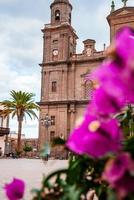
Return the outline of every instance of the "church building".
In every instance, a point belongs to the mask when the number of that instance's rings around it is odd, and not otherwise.
[[[92,95],[92,81],[87,81],[86,78],[89,73],[99,65],[105,58],[105,51],[96,51],[95,45],[96,41],[90,38],[83,41],[84,45],[83,53],[77,54],[76,50],[76,46],[78,37],[76,32],[71,24],[72,18],[72,10],[73,8],[71,2],[68,0],[54,0],[50,6],[51,16],[50,23],[45,25],[46,26],[42,29],[43,35],[43,60],[41,64],[41,98],[39,104],[41,109],[40,113],[39,132],[39,142],[40,148],[46,141],[50,143],[54,137],[61,137],[65,139],[67,138],[69,133],[73,129],[76,119],[83,114],[85,108]],[[125,0],[123,7],[117,10],[115,10],[114,0],[111,7],[111,11],[107,19],[110,29],[110,42],[115,34],[119,29],[125,25],[129,26],[134,28],[134,7],[127,7]],[[44,119],[45,124],[40,123]]]

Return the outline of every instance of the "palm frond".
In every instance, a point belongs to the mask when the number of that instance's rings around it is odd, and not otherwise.
[[[40,107],[34,102],[34,98],[35,94],[26,92],[12,90],[10,93],[11,99],[9,100],[5,100],[1,102],[1,106],[2,105],[4,106],[4,110],[8,110],[7,114],[8,113],[12,113],[12,118],[16,115],[18,118],[26,115],[24,114],[27,114],[32,120],[32,117],[37,118],[38,118],[38,117],[34,111],[31,110],[38,110],[36,111],[40,110]]]
[[[3,116],[4,118],[8,116],[9,116],[9,114],[13,111],[8,109],[2,109],[4,110],[0,110],[0,116]]]
[[[37,118],[38,120],[38,117],[36,113],[32,110],[27,110],[26,113],[28,114],[29,112],[29,116],[30,114],[32,118]]]
[[[31,120],[33,119],[31,115],[28,111],[24,112],[28,115]],[[25,116],[25,120],[26,122],[26,118]]]
[[[12,118],[14,118],[15,117],[17,112],[16,111],[15,109],[12,113]]]

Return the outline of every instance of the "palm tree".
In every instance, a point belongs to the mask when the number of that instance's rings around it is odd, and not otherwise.
[[[18,130],[17,147],[17,151],[20,152],[21,148],[21,142],[22,124],[25,117],[26,119],[26,115],[28,115],[31,119],[36,118],[38,118],[34,110],[39,110],[39,106],[35,103],[33,97],[36,96],[32,93],[25,92],[19,91],[15,92],[17,91],[12,90],[10,93],[11,98],[9,99],[11,100],[5,100],[1,102],[0,103],[4,106],[4,110],[3,111],[5,115],[6,116],[10,114],[11,114],[12,118],[17,117],[18,125]]]

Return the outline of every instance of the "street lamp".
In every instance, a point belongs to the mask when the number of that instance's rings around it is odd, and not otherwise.
[[[44,153],[48,161],[48,156],[50,153],[50,148],[49,139],[48,130],[49,126],[51,126],[53,122],[53,121],[49,116],[47,113],[45,116],[45,118],[41,119],[42,126],[43,125],[44,125],[46,129],[45,138]]]

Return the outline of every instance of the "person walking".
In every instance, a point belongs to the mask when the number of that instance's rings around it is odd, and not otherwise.
[[[0,147],[0,157],[2,157],[3,152],[2,151],[2,147]]]
[[[50,145],[47,143],[45,143],[44,148],[42,153],[42,157],[45,162],[46,164],[47,162],[45,161],[48,161],[50,153]]]

